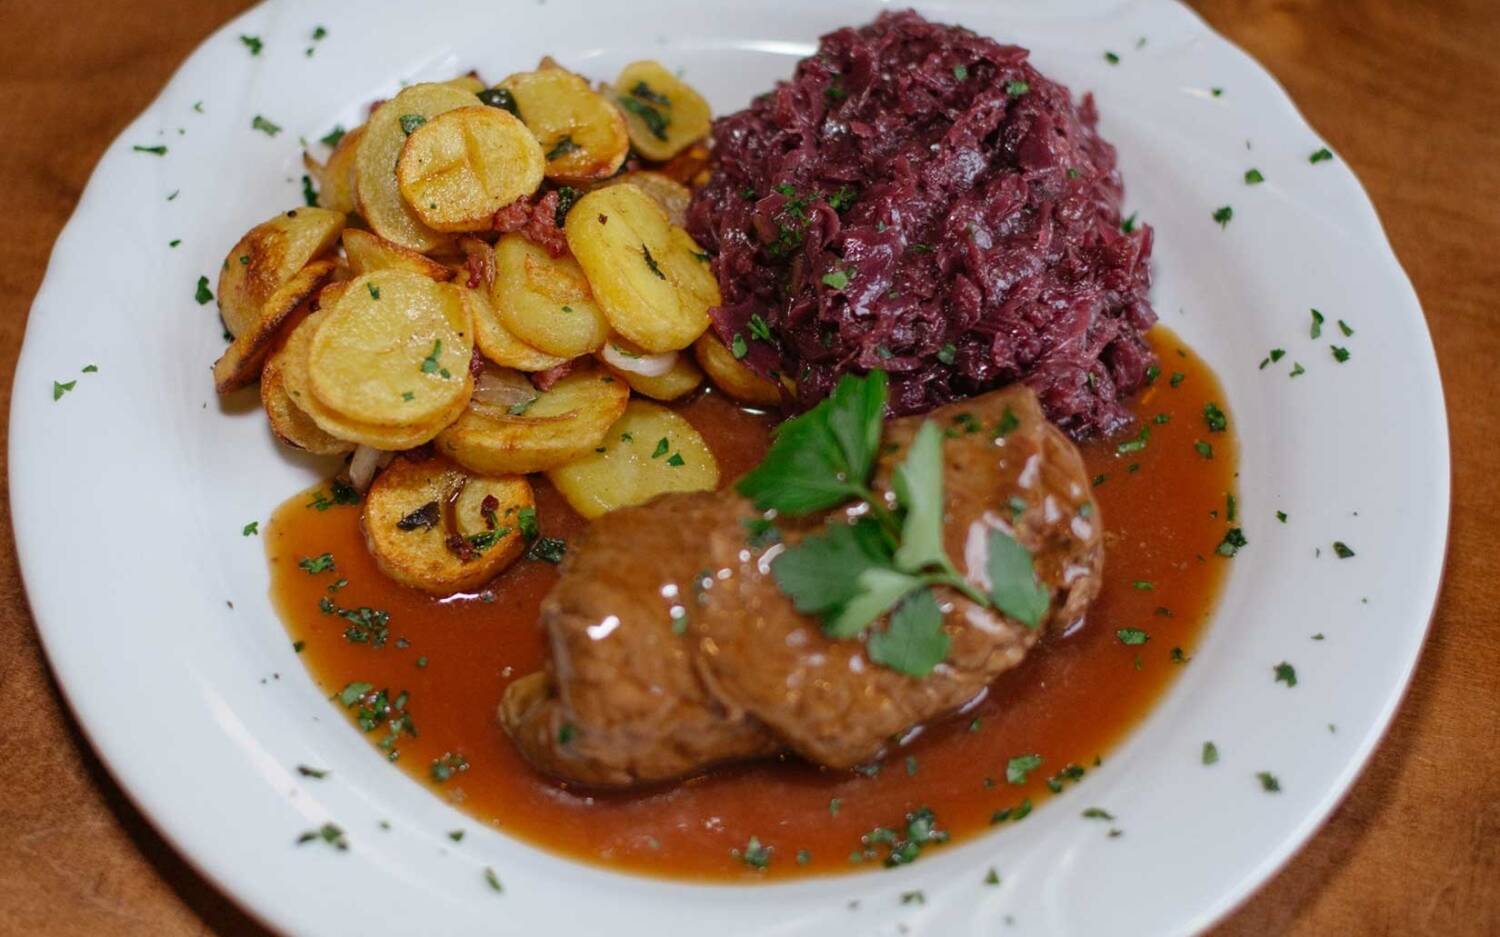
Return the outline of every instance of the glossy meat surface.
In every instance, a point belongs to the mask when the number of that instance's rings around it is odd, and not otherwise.
[[[511,685],[501,706],[501,720],[527,759],[542,771],[586,785],[616,786],[683,776],[713,765],[790,749],[817,763],[847,769],[880,757],[903,732],[973,701],[996,676],[1019,663],[1048,629],[1076,621],[1098,589],[1103,556],[1101,528],[1083,463],[1071,442],[1044,418],[1034,393],[1020,385],[888,424],[873,489],[882,495],[923,418],[951,429],[944,443],[945,547],[965,579],[985,590],[988,531],[1002,527],[1034,554],[1038,576],[1053,594],[1048,614],[1035,630],[973,603],[948,588],[936,589],[951,644],[947,659],[925,678],[913,678],[870,662],[863,639],[832,640],[823,634],[815,618],[798,613],[776,584],[769,567],[779,551],[829,524],[848,522],[849,509],[780,525],[783,542],[758,553],[747,544],[744,521],[758,513],[732,490],[665,497],[600,518],[577,547],[541,611],[551,650],[548,669]],[[997,439],[995,431],[1009,413],[1016,427]]]

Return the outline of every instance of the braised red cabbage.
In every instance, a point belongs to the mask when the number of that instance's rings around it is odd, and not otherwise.
[[[1036,389],[1050,418],[1078,437],[1114,431],[1131,418],[1120,401],[1144,385],[1155,359],[1142,335],[1157,319],[1148,299],[1152,230],[1121,222],[1122,187],[1114,148],[1099,137],[1091,95],[1075,105],[1069,91],[1029,65],[1027,50],[926,20],[914,12],[898,12],[823,36],[816,54],[799,62],[793,77],[714,125],[712,181],[694,195],[688,228],[709,251],[725,301],[712,315],[720,337],[760,374],[791,373],[798,381],[791,409],[805,409],[827,395],[841,374],[883,368],[891,377],[890,412],[916,413],[1020,379]]]

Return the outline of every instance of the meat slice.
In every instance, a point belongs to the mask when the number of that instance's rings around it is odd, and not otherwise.
[[[962,576],[985,591],[988,533],[1003,528],[1032,553],[1039,577],[1053,595],[1048,613],[1034,630],[942,586],[935,590],[951,645],[946,660],[924,678],[910,677],[871,662],[863,639],[834,640],[824,635],[816,619],[799,613],[777,586],[770,566],[780,551],[830,524],[848,523],[858,509],[839,509],[817,517],[780,523],[782,543],[759,552],[750,547],[742,521],[758,516],[753,507],[732,491],[667,496],[599,519],[574,551],[541,612],[552,650],[548,668],[507,688],[500,719],[524,755],[541,771],[585,784],[615,786],[679,777],[720,762],[746,759],[789,749],[816,763],[848,768],[876,759],[906,730],[959,708],[979,695],[996,676],[1019,663],[1048,629],[1076,622],[1098,590],[1103,558],[1102,530],[1084,465],[1074,445],[1045,419],[1033,392],[1018,386],[888,423],[873,488],[887,498],[892,474],[925,418],[949,429],[944,445],[945,546]]]

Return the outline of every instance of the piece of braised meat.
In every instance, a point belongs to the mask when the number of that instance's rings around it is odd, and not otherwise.
[[[776,584],[770,565],[781,549],[830,524],[847,523],[858,507],[779,524],[783,541],[762,551],[751,548],[743,521],[760,515],[734,491],[671,495],[599,518],[572,553],[541,611],[551,650],[548,668],[507,687],[500,718],[524,756],[541,771],[587,785],[620,786],[679,777],[715,764],[791,750],[816,763],[846,769],[877,759],[907,729],[960,708],[1025,656],[1047,630],[1075,622],[1098,591],[1103,558],[1102,529],[1085,467],[1072,441],[1045,419],[1033,391],[1018,385],[887,424],[873,489],[889,498],[891,472],[902,460],[922,420],[931,419],[948,429],[944,443],[945,548],[963,577],[985,591],[988,532],[1001,527],[1033,554],[1038,577],[1052,595],[1048,612],[1036,629],[980,606],[945,586],[935,590],[951,642],[946,661],[920,679],[872,663],[862,638],[837,640],[825,636],[815,618],[797,612]]]

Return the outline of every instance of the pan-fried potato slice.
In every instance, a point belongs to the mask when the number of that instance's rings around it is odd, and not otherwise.
[[[405,270],[421,274],[439,282],[453,279],[454,271],[422,254],[385,240],[377,235],[367,231],[350,228],[343,231],[342,242],[351,273],[356,276],[383,270]]]
[[[579,265],[570,256],[554,257],[545,249],[519,234],[508,234],[501,238],[494,250],[495,275],[490,295],[491,302],[503,326],[523,342],[545,353],[563,358],[570,358],[594,352],[602,346],[610,331],[609,323],[593,299],[588,281]]]
[[[667,162],[657,167],[657,171],[675,181],[693,188],[700,187],[708,182],[711,174],[710,162],[711,152],[705,142],[698,142],[685,149]]]
[[[396,176],[397,162],[409,135],[425,122],[445,112],[475,104],[477,98],[471,93],[447,84],[413,84],[378,107],[367,123],[355,155],[355,191],[358,210],[372,230],[387,240],[416,251],[431,251],[445,245],[447,236],[427,226],[401,195]]]
[[[352,451],[356,445],[327,434],[293,401],[286,389],[284,377],[285,348],[269,356],[262,370],[260,384],[260,395],[273,435],[285,445],[319,455],[342,455]]]
[[[546,160],[546,177],[565,182],[584,182],[608,177],[616,172],[628,153],[630,142],[623,117],[603,96],[592,90],[583,78],[567,70],[545,63],[539,70],[510,75],[499,86],[512,94],[521,119],[537,139]]]
[[[656,373],[643,373],[614,366],[605,356],[612,355],[618,360],[623,357],[627,363],[635,352],[617,343],[611,343],[610,350],[600,354],[600,359],[610,371],[625,381],[633,391],[644,396],[663,401],[676,400],[692,392],[701,385],[704,375],[702,371],[687,352],[673,353],[674,359],[667,370]]]
[[[640,154],[654,161],[666,161],[710,133],[711,111],[705,99],[659,63],[647,60],[628,64],[620,73],[611,93],[624,114],[631,143]]]
[[[778,406],[782,400],[782,394],[775,384],[746,367],[712,332],[705,332],[693,345],[694,355],[715,386],[732,398],[746,404],[765,407]]]
[[[307,153],[303,153],[303,164],[317,185],[319,207],[347,214],[355,210],[354,179],[354,159],[358,142],[364,132],[363,125],[345,133],[334,148],[326,163],[320,164]]]
[[[659,405],[632,399],[621,418],[609,430],[600,452],[593,451],[579,460],[548,472],[548,477],[578,513],[591,519],[620,508],[641,504],[665,493],[716,489],[719,479],[719,466],[705,441],[684,417]]]
[[[332,259],[314,260],[299,271],[270,297],[263,306],[259,320],[242,331],[225,350],[213,367],[216,389],[219,394],[226,394],[252,383],[257,379],[263,363],[287,324],[309,311],[305,304],[334,273],[337,265]]]
[[[545,371],[563,364],[569,359],[549,355],[523,342],[505,327],[484,290],[464,288],[465,302],[469,305],[474,323],[475,341],[483,355],[492,362],[501,366],[527,372]]]
[[[465,372],[465,391],[451,409],[424,423],[399,426],[388,426],[358,422],[338,413],[320,402],[312,390],[308,366],[312,341],[345,288],[346,284],[334,284],[318,297],[324,308],[311,314],[294,329],[286,341],[281,359],[281,379],[292,402],[303,410],[321,430],[339,439],[387,451],[400,451],[416,447],[430,441],[462,413],[473,387],[472,377]]]
[[[599,184],[600,188],[621,184],[633,184],[655,200],[665,211],[671,223],[680,227],[685,227],[687,210],[693,194],[686,186],[659,172],[641,170],[625,173]]]
[[[467,396],[466,379],[472,350],[473,332],[470,313],[459,288],[410,271],[387,270],[355,277],[338,299],[312,341],[308,365],[313,393],[324,406],[352,420],[379,425],[402,426],[423,423],[453,408],[454,401]]]
[[[424,223],[435,230],[449,232],[485,230],[493,226],[493,215],[500,209],[535,192],[542,182],[545,165],[542,149],[525,125],[506,110],[475,104],[442,113],[414,130],[407,139],[396,166],[397,182],[403,197]]]
[[[487,87],[483,81],[477,74],[471,72],[443,83],[447,85],[476,95]]]
[[[646,351],[656,353],[686,348],[708,328],[708,309],[720,303],[719,289],[702,251],[686,232],[672,225],[663,209],[647,194],[630,183],[595,190],[582,197],[568,215],[565,227],[569,248],[584,271],[596,299],[615,331]]]
[[[237,242],[226,257],[218,282],[217,296],[224,323],[232,335],[237,336],[260,321],[262,310],[270,299],[310,262],[332,249],[345,225],[346,217],[340,212],[319,208],[300,208],[281,213],[254,227]]]
[[[598,446],[613,422],[623,413],[629,396],[629,386],[598,368],[586,367],[562,378],[547,391],[540,392],[529,406],[523,403],[501,407],[473,400],[460,418],[436,437],[437,449],[471,471],[487,474],[525,473],[550,469],[582,458]]]
[[[470,476],[441,459],[415,460],[399,456],[378,476],[366,496],[361,521],[366,543],[382,572],[402,584],[438,596],[479,588],[512,563],[524,551],[524,537],[515,519],[522,509],[535,507],[530,483],[519,477],[490,478]]]

